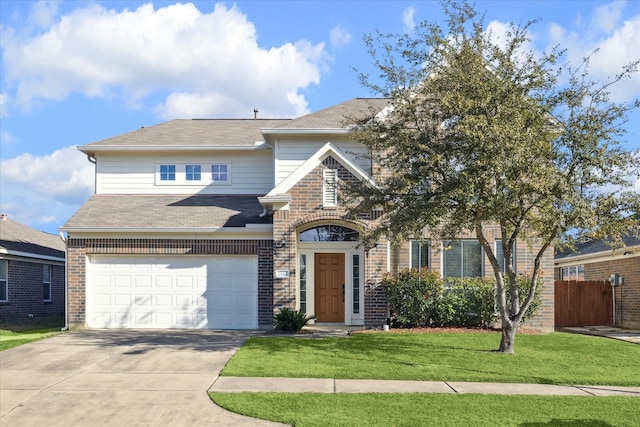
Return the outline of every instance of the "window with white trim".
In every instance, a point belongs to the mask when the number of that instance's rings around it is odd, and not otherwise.
[[[229,168],[227,164],[211,164],[211,178],[213,182],[228,182],[229,178]]]
[[[43,301],[51,301],[52,298],[51,293],[51,265],[43,265]]]
[[[561,280],[566,281],[585,281],[584,270],[584,265],[577,265],[573,266],[562,267],[560,270],[561,276]]]
[[[0,262],[0,301],[4,302],[8,301],[8,261],[3,258]]]
[[[430,248],[430,242],[427,240],[410,240],[410,269],[417,269],[418,271],[429,268]]]
[[[495,247],[494,254],[498,263],[500,267],[500,272],[506,272],[506,265],[507,261],[504,255],[502,244],[502,240],[495,240]],[[515,243],[512,248],[512,257],[511,264],[515,271],[516,265],[516,256]]]
[[[176,165],[174,164],[161,164],[160,167],[160,181],[175,181],[176,179]]]
[[[200,181],[201,179],[201,165],[197,164],[187,164],[185,167],[185,177],[187,181]]]
[[[323,169],[323,206],[337,206],[337,175],[338,171],[334,169]]]
[[[461,240],[457,241],[444,241],[443,244],[444,249],[442,254],[443,262],[443,277],[481,277],[483,274],[483,252],[480,243],[476,240]]]

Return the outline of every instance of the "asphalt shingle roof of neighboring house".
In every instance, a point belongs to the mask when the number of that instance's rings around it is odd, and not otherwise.
[[[25,225],[12,220],[3,214],[0,220],[0,251],[12,253],[18,252],[28,254],[60,258],[64,258],[66,249],[65,244],[59,236],[39,231]]]
[[[591,240],[580,244],[577,244],[574,250],[567,249],[555,254],[555,259],[561,259],[573,256],[595,254],[601,252],[612,251],[611,247],[602,240]],[[627,235],[622,238],[623,243],[627,247],[640,246],[640,237],[632,235]]]
[[[221,227],[243,227],[249,224],[271,224],[271,216],[259,217],[263,210],[256,195],[134,195],[101,194],[92,196],[67,222],[63,227],[64,230],[88,228],[93,229],[107,228],[118,229],[135,229],[190,228],[213,229]]]
[[[385,98],[355,98],[310,114],[297,118],[282,124],[277,128],[286,129],[340,129],[359,122],[370,119],[378,113],[389,104],[390,100]]]

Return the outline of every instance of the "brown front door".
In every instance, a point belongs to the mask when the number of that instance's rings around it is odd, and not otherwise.
[[[344,322],[344,315],[345,257],[343,253],[315,253],[315,310],[316,320],[320,322]]]

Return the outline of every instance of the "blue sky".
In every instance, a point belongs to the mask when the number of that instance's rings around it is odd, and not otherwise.
[[[371,61],[362,42],[362,36],[377,31],[399,33],[411,30],[417,22],[442,19],[441,7],[436,1],[256,1],[179,3],[174,1],[5,1],[0,1],[0,211],[33,228],[53,233],[91,196],[94,188],[93,167],[75,147],[175,118],[251,118],[256,107],[261,118],[297,117],[355,97],[372,95],[360,86],[354,67],[363,72],[371,71]],[[592,76],[603,81],[619,72],[622,65],[640,57],[640,1],[529,1],[477,0],[476,9],[486,12],[486,21],[496,34],[503,30],[508,22],[522,23],[540,17],[542,21],[531,28],[532,48],[542,51],[558,43],[567,50],[567,59],[576,63],[598,47],[600,51],[591,61]],[[613,92],[614,101],[628,101],[640,96],[640,73]],[[640,112],[634,112],[628,125],[625,148],[640,149]]]

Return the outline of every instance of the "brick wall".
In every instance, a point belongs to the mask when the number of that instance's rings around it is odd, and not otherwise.
[[[288,243],[286,247],[274,249],[274,284],[273,305],[275,311],[282,307],[297,308],[299,302],[296,300],[298,281],[296,274],[297,252],[297,232],[315,225],[326,224],[339,224],[357,230],[365,229],[370,221],[364,218],[353,218],[339,202],[337,206],[323,207],[323,169],[337,169],[339,181],[352,183],[360,181],[330,155],[323,163],[298,182],[288,193],[292,197],[288,209],[274,212],[273,219],[273,237],[276,247],[284,235]],[[379,286],[382,276],[386,271],[386,240],[380,240],[377,246],[365,252],[364,263],[364,312],[365,326],[381,326],[387,318],[386,300]],[[279,270],[289,271],[289,278],[275,279],[275,272]]]
[[[632,328],[640,328],[640,254],[631,254],[621,258],[599,262],[584,264],[585,280],[589,281],[594,280],[608,280],[612,273],[616,273],[624,279],[624,284],[615,288],[616,298],[616,315],[615,324],[623,327]]]
[[[68,308],[69,324],[73,327],[84,327],[86,323],[86,259],[88,255],[114,254],[137,255],[173,255],[178,256],[201,255],[258,255],[258,322],[260,326],[271,325],[272,313],[271,296],[273,292],[273,273],[272,242],[268,240],[219,240],[197,239],[81,239],[70,236],[68,240],[68,287],[69,301]]]
[[[20,322],[29,320],[28,314],[33,314],[33,318],[50,317],[64,317],[64,274],[64,265],[51,265],[51,301],[43,301],[43,263],[39,263],[14,259],[8,259],[8,302],[0,302],[0,322]]]
[[[554,319],[553,248],[548,248],[541,262],[541,278],[543,286],[542,301],[540,309],[535,317],[526,322],[525,326],[531,327],[545,331],[552,331],[554,327]],[[516,241],[516,272],[528,274],[532,273],[537,248],[530,248],[525,241]],[[434,271],[441,272],[442,260],[441,242],[431,240],[430,263],[429,268]],[[401,270],[410,267],[410,245],[408,241],[397,248],[398,269]],[[494,249],[494,242],[501,239],[500,229],[496,226],[486,228],[485,236]],[[485,276],[493,278],[493,269],[486,255],[483,265]],[[464,232],[459,234],[460,239],[476,239],[474,232]],[[425,233],[421,238],[429,239],[429,235]]]

